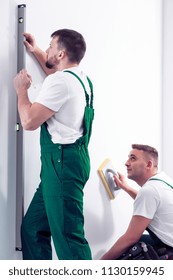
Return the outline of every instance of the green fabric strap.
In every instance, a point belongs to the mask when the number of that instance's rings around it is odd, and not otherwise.
[[[91,107],[92,109],[93,105],[93,85],[91,81],[87,76],[87,78],[91,92],[91,97],[90,106],[89,103],[89,96],[85,88],[84,84],[80,78],[73,72],[68,70],[63,71],[69,73],[73,75],[78,79],[82,86],[84,90],[86,98],[87,106]]]
[[[166,184],[170,187],[173,188],[173,186],[166,182],[166,181],[156,178],[152,178],[148,180],[155,180],[160,181]]]

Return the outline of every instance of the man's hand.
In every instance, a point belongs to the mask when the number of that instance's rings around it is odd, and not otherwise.
[[[24,36],[26,40],[25,39],[24,44],[28,50],[32,53],[32,52],[36,52],[34,51],[38,48],[36,44],[36,41],[33,35],[28,33],[23,33],[23,37]]]
[[[127,183],[124,175],[123,175],[118,172],[118,176],[115,175],[114,177],[114,181],[117,186],[125,191],[134,199],[135,199],[138,191],[130,187]]]
[[[128,185],[125,179],[125,176],[118,172],[118,176],[116,175],[114,175],[114,181],[116,185],[122,189],[126,190],[128,187]]]
[[[16,91],[17,95],[21,94],[26,92],[29,87],[30,87],[32,80],[31,76],[29,75],[25,69],[22,69],[16,76],[14,79],[14,87]]]
[[[23,33],[23,37],[24,36],[26,40],[24,41],[24,45],[25,45],[27,50],[34,55],[37,60],[42,68],[46,75],[52,74],[56,72],[56,69],[51,69],[47,68],[45,64],[47,60],[47,52],[42,50],[37,46],[36,41],[33,35],[29,33]]]

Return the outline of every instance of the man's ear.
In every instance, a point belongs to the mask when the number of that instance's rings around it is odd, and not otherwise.
[[[62,50],[60,51],[59,52],[58,56],[61,60],[65,55],[65,52],[66,51]]]
[[[150,159],[147,163],[147,168],[152,168],[153,167],[153,163]]]

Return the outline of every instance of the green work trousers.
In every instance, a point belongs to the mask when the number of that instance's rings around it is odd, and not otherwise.
[[[41,153],[41,160],[42,164],[41,175],[41,182],[36,192],[25,216],[23,220],[21,232],[23,257],[25,259],[52,259],[51,240],[51,236],[52,236],[56,252],[59,259],[67,260],[80,259],[91,259],[91,254],[89,246],[84,236],[83,199],[83,188],[89,176],[90,170],[90,163],[87,146],[79,142],[71,145],[64,145],[49,143],[42,144]],[[42,128],[42,140],[45,133],[44,138],[46,137],[47,131],[45,125]]]

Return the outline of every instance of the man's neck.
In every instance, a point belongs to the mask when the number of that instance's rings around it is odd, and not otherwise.
[[[79,65],[76,63],[64,63],[57,65],[56,71],[63,71],[64,69],[68,69],[73,67],[77,67]]]
[[[156,175],[157,175],[158,172],[156,171],[151,173],[147,176],[145,177],[147,178],[145,178],[138,183],[138,185],[142,187],[150,178]]]

